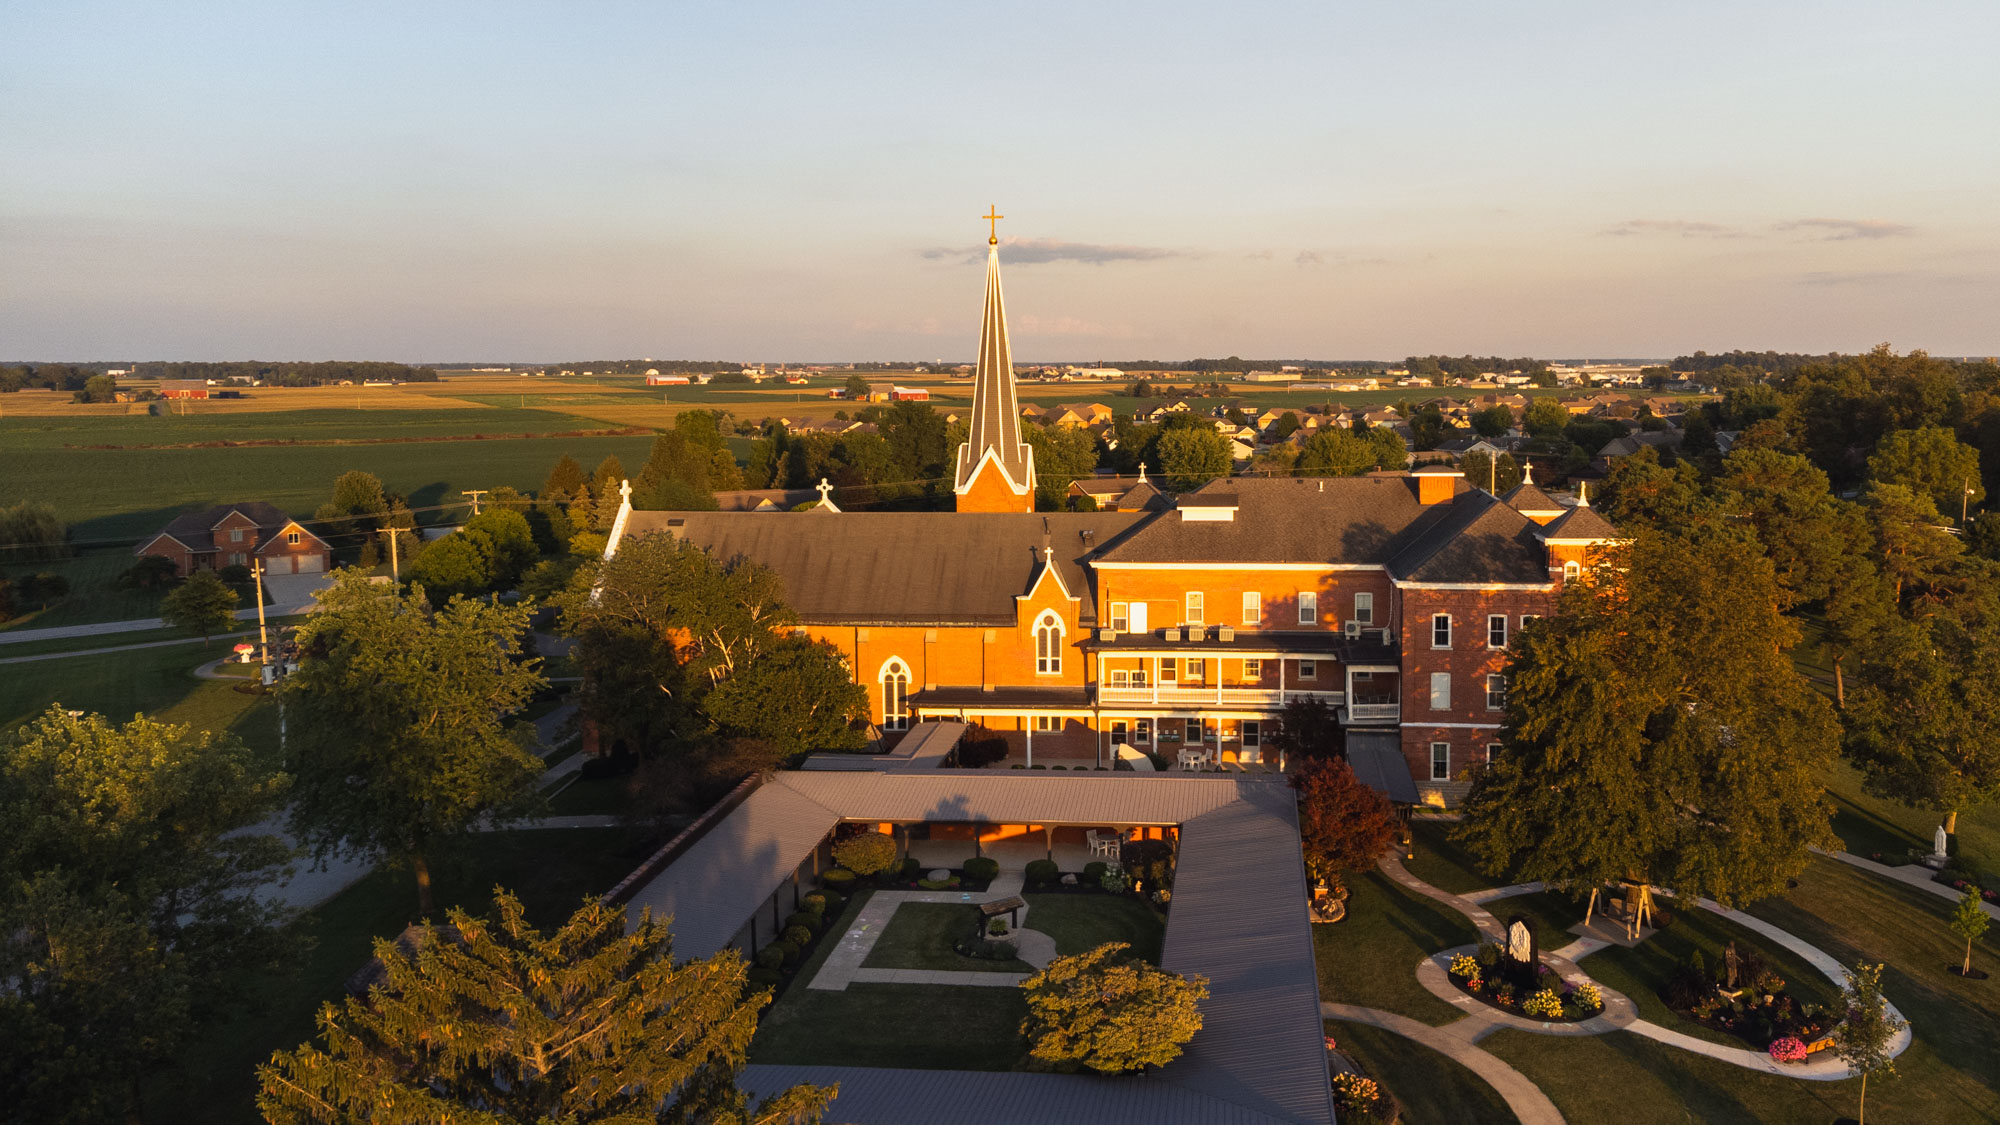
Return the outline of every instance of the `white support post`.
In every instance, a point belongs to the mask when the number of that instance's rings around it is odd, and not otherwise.
[[[1033,736],[1034,730],[1032,717],[1024,716],[1023,721],[1026,740],[1026,765],[1028,769],[1033,769]]]

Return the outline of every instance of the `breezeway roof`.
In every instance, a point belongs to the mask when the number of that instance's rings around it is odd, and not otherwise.
[[[744,1088],[767,1093],[801,1081],[841,1083],[834,1118],[871,1125],[924,1125],[941,1120],[977,1119],[985,1125],[1075,1121],[1119,1125],[1168,1121],[1244,1125],[1291,1121],[1331,1125],[1333,1116],[1293,794],[1282,782],[1250,778],[1063,775],[947,770],[925,773],[783,772],[762,786],[700,841],[632,896],[631,903],[675,915],[675,955],[700,958],[721,949],[840,820],[1180,826],[1180,844],[1173,902],[1161,961],[1166,969],[1210,978],[1203,1028],[1178,1060],[1145,1077],[1105,1078],[1071,1075],[757,1065],[745,1069]]]

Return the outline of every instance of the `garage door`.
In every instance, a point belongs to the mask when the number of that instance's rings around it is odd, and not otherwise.
[[[301,573],[317,573],[323,571],[324,556],[317,554],[296,556],[296,572]]]
[[[281,555],[268,558],[265,564],[265,571],[267,575],[291,574],[292,570],[291,559]]]

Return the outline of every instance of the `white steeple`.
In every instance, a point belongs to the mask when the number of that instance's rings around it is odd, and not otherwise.
[[[1011,493],[1022,494],[1032,491],[1034,480],[1032,449],[1021,439],[1019,407],[1011,360],[997,250],[997,233],[990,230],[984,306],[968,441],[958,450],[954,490],[963,496],[986,461],[991,460],[1003,475]],[[988,214],[990,223],[1002,216]]]

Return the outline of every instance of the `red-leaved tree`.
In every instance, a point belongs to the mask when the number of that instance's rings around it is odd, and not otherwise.
[[[1342,873],[1370,869],[1398,835],[1391,805],[1383,795],[1358,780],[1345,759],[1305,759],[1292,771],[1291,786],[1297,791],[1301,838],[1309,872],[1317,879],[1338,878]]]

